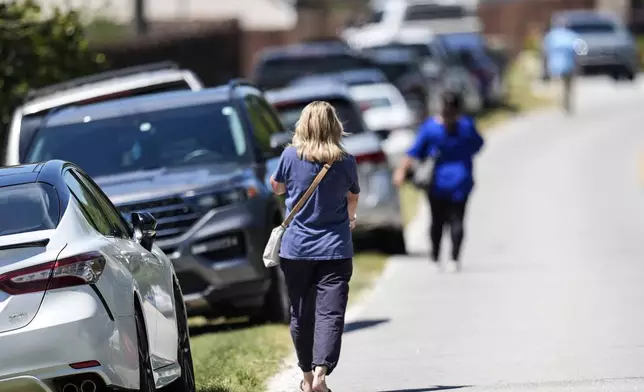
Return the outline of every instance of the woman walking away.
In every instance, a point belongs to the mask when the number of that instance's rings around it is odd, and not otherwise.
[[[462,114],[462,101],[459,93],[445,92],[442,97],[442,107],[441,114],[430,118],[422,125],[412,146],[394,174],[394,182],[398,187],[403,183],[414,160],[434,159],[434,166],[432,176],[427,192],[432,218],[430,229],[431,249],[431,260],[438,263],[440,258],[440,247],[444,227],[448,225],[451,229],[452,249],[451,259],[456,263],[456,268],[460,270],[460,256],[464,233],[463,225],[467,202],[474,185],[473,174],[473,157],[481,148],[484,142],[477,130],[473,119]]]
[[[291,304],[291,332],[303,378],[299,389],[305,392],[328,392],[325,377],[332,373],[338,363],[353,265],[352,231],[355,226],[359,189],[356,160],[348,154],[340,144],[344,131],[333,107],[325,102],[313,102],[304,108],[296,127],[292,145],[285,149],[271,181],[274,192],[279,195],[286,194],[287,212],[291,211],[324,167],[329,169],[311,196],[287,227],[282,239],[280,250],[280,264],[285,277]]]

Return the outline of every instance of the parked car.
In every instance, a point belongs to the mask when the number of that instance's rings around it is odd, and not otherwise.
[[[427,117],[430,98],[430,93],[429,88],[421,68],[420,59],[414,52],[405,48],[394,48],[386,47],[371,47],[364,50],[365,55],[369,56],[387,76],[389,81],[393,84],[400,90],[408,104],[415,114],[417,123]]]
[[[195,392],[195,386],[187,317],[179,284],[171,262],[155,243],[156,220],[149,214],[133,212],[129,225],[101,190],[78,166],[61,160],[0,168],[0,306],[0,391],[47,391],[51,392],[125,390],[184,392]]]
[[[76,106],[126,97],[157,93],[163,91],[186,90],[196,91],[203,88],[203,84],[192,71],[179,68],[174,62],[161,62],[106,72],[71,80],[32,91],[28,94],[25,103],[16,109],[13,116],[8,134],[6,149],[6,154],[0,162],[5,165],[14,165],[18,163],[26,145],[49,112],[73,105]]]
[[[563,21],[564,25],[576,33],[580,38],[576,49],[578,64],[582,73],[608,75],[617,80],[622,79],[633,81],[636,77],[639,65],[638,52],[636,42],[626,26],[614,16],[590,10],[576,10],[555,13],[552,17],[551,25],[556,22]],[[543,62],[543,75],[545,79],[549,78],[546,65],[547,59],[544,55]]]
[[[282,274],[279,269],[265,269],[262,259],[262,252],[273,228],[282,222],[283,211],[268,185],[269,177],[277,166],[282,147],[272,147],[284,132],[279,118],[258,88],[247,82],[233,80],[229,85],[195,91],[168,92],[65,109],[50,115],[35,134],[27,147],[24,162],[35,162],[51,159],[62,159],[75,162],[94,178],[122,213],[128,217],[132,211],[149,212],[158,220],[157,243],[174,264],[189,314],[210,317],[250,316],[253,321],[287,322],[290,318],[289,306]]]
[[[335,82],[345,84],[349,86],[353,86],[368,85],[380,83],[388,83],[387,77],[381,70],[374,68],[370,68],[366,69],[362,69],[312,75],[305,76],[297,79],[290,84],[293,86],[307,84],[318,84],[322,82]]]
[[[349,90],[352,97],[358,104],[366,124],[371,131],[377,133],[384,141],[392,132],[412,129],[417,125],[414,117],[414,113],[408,105],[401,93],[395,86],[389,83],[378,83],[374,84],[352,86]]]
[[[468,32],[464,33],[443,34],[436,37],[442,44],[446,48],[451,52],[460,57],[460,61],[470,72],[477,80],[480,91],[486,106],[496,106],[502,104],[505,97],[506,89],[503,75],[500,68],[489,54],[485,38],[480,33],[474,32]]]
[[[476,79],[454,52],[444,45],[442,41],[437,39],[437,35],[426,29],[412,28],[400,29],[391,40],[379,45],[369,46],[363,45],[363,50],[378,51],[406,51],[414,53],[419,61],[421,71],[428,89],[428,112],[433,113],[439,109],[440,94],[447,89],[459,91],[463,95],[467,111],[471,113],[478,113],[483,107],[483,98]]]
[[[365,23],[360,25],[349,28],[342,32],[342,37],[352,45],[359,45],[363,43],[370,45],[376,45],[383,44],[389,41],[402,29],[411,27],[439,33],[470,31],[481,31],[482,25],[476,14],[476,6],[468,4],[457,4],[452,1],[422,0],[382,0],[380,1],[371,1],[370,13]]]
[[[334,73],[352,70],[361,70],[367,68],[374,68],[373,62],[347,46],[336,42],[309,42],[298,44],[268,48],[259,54],[255,67],[253,79],[258,86],[264,90],[275,89],[285,87],[297,79],[305,76],[329,73]]]
[[[409,107],[398,89],[390,84],[372,84],[350,87],[351,97],[359,104],[365,122],[371,131],[376,133],[382,140],[381,145],[387,156],[391,167],[396,168],[415,138],[417,123],[413,112]]]
[[[336,83],[321,83],[313,88],[309,85],[292,87],[266,92],[266,98],[274,105],[287,129],[294,130],[296,122],[305,106],[314,101],[321,100],[331,103],[335,108],[349,135],[344,140],[347,151],[355,157],[358,164],[358,173],[361,191],[357,214],[359,216],[356,234],[373,238],[383,251],[394,253],[405,253],[405,245],[398,192],[392,183],[392,172],[378,138],[375,133],[369,131],[362,117],[358,105],[352,98],[347,86]]]

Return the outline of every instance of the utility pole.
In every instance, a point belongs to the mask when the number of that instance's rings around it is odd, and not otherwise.
[[[145,10],[145,0],[134,0],[134,22],[136,34],[140,36],[146,34],[148,29]]]

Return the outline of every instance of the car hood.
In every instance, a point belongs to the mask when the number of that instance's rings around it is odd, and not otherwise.
[[[118,205],[174,195],[198,189],[221,186],[226,187],[236,183],[248,175],[252,167],[246,166],[223,164],[198,166],[189,166],[178,168],[164,168],[152,170],[130,172],[114,175],[94,177],[94,180],[110,198],[114,204]]]
[[[388,108],[374,108],[366,110],[363,114],[365,122],[372,131],[385,130],[396,130],[396,129],[412,127],[414,116],[412,112],[406,107],[390,107]]]
[[[578,37],[583,40],[587,44],[589,48],[602,48],[618,46],[623,46],[629,44],[629,40],[627,36],[616,33],[612,34],[582,34]]]

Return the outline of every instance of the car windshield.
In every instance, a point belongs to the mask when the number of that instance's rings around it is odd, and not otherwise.
[[[345,99],[334,99],[332,100],[325,100],[333,105],[340,120],[343,123],[345,131],[352,134],[365,132],[363,121],[362,123],[361,115],[355,106],[349,101]],[[309,102],[298,102],[280,105],[279,103],[274,104],[285,127],[291,131],[295,130],[296,123],[300,116],[302,111]]]
[[[28,151],[27,162],[38,162],[53,159],[59,159],[73,162],[80,166],[91,176],[100,176],[167,167],[174,167],[194,164],[246,162],[249,158],[245,132],[237,111],[227,103],[209,104],[169,109],[114,118],[91,120],[87,116],[83,122],[45,127],[38,131]]]
[[[568,24],[568,28],[578,34],[584,34],[607,33],[613,33],[616,31],[616,27],[614,24],[604,21],[589,21],[585,22],[576,22]]]
[[[306,76],[320,74],[341,72],[351,70],[355,70],[367,68],[371,65],[364,59],[348,54],[341,55],[319,56],[288,58],[268,61],[261,67],[256,79],[259,86],[264,89],[273,89],[283,87],[297,79]]]
[[[441,36],[441,40],[446,47],[451,50],[470,49],[481,49],[485,48],[486,44],[482,36],[476,33],[456,33],[452,34],[446,34]]]
[[[59,222],[59,201],[56,193],[53,187],[49,185],[41,183],[29,183],[27,184],[15,185],[0,187],[0,231],[0,236],[23,233],[34,231],[52,229],[56,228]]]

